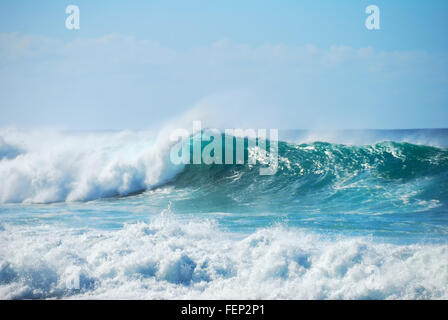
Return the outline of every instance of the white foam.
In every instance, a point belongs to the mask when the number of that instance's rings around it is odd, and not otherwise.
[[[109,231],[73,229],[55,225],[41,226],[19,226],[5,225],[0,234],[1,243],[0,252],[0,298],[6,299],[23,298],[59,298],[180,299],[443,299],[448,299],[448,244],[427,244],[399,245],[379,243],[367,238],[343,238],[331,240],[295,229],[278,226],[259,230],[252,234],[244,236],[221,232],[213,221],[180,221],[165,213],[148,223],[137,223],[125,225],[121,230]],[[75,276],[79,278],[79,289],[67,287],[67,283]]]
[[[8,142],[8,146],[16,146],[14,150],[23,150],[13,156],[0,158],[0,203],[12,202],[43,203],[61,201],[82,201],[117,195],[124,195],[152,187],[169,179],[182,169],[182,166],[173,166],[168,157],[169,143],[164,136],[157,136],[147,132],[136,132],[126,131],[111,133],[64,133],[52,131],[34,131],[2,130],[0,134]]]

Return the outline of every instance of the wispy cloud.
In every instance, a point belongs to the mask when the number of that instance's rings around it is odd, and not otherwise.
[[[448,60],[446,56],[422,51],[378,51],[371,47],[357,48],[338,46],[319,48],[313,45],[295,46],[279,44],[268,44],[257,46],[235,43],[230,40],[222,40],[206,46],[180,50],[165,47],[156,42],[115,34],[94,38],[77,38],[67,43],[53,38],[15,33],[2,33],[0,37],[0,82],[5,89],[0,95],[2,124],[20,122],[20,113],[33,109],[41,111],[33,122],[41,121],[39,114],[45,115],[47,121],[59,122],[76,127],[83,121],[82,127],[102,127],[144,126],[150,122],[171,117],[198,101],[236,91],[255,97],[246,105],[247,113],[267,112],[275,125],[283,124],[288,127],[302,127],[311,125],[325,125],[351,127],[372,127],[384,111],[394,110],[393,115],[413,110],[413,117],[407,121],[383,121],[381,126],[426,126],[447,113],[440,108],[448,102],[446,91],[443,87],[447,85]],[[74,110],[86,113],[92,117],[102,116],[105,122],[82,119]],[[432,109],[438,116],[419,117],[427,113],[423,108]]]

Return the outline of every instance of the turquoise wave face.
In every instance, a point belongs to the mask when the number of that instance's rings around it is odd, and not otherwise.
[[[303,144],[297,145],[279,142],[279,171],[273,176],[263,176],[259,174],[259,168],[266,165],[258,163],[254,165],[194,165],[190,164],[169,184],[178,187],[199,187],[207,192],[218,191],[225,191],[224,195],[233,194],[235,200],[239,199],[238,195],[242,189],[249,188],[252,193],[244,194],[245,198],[235,202],[257,202],[259,196],[264,195],[268,192],[276,192],[275,200],[284,200],[279,195],[297,200],[304,196],[325,191],[327,196],[343,189],[359,186],[359,191],[394,185],[400,185],[426,178],[437,181],[438,176],[443,183],[443,178],[448,169],[448,150],[432,147],[415,145],[407,143],[385,142],[369,146],[358,147],[318,142],[311,144]],[[446,190],[441,187],[440,192],[434,191],[437,196],[446,195]]]
[[[182,212],[202,212],[247,213],[247,219],[253,218],[250,214],[261,214],[260,224],[281,220],[294,225],[310,227],[325,230],[345,230],[350,232],[399,233],[415,233],[446,234],[448,187],[448,150],[439,148],[394,142],[384,142],[369,146],[350,146],[318,142],[298,145],[279,142],[279,168],[276,174],[271,176],[259,176],[259,165],[187,165],[184,171],[164,187],[173,187],[177,196],[171,199],[173,209]]]

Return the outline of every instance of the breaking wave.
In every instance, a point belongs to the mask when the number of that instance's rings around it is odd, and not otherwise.
[[[166,139],[144,132],[125,132],[114,133],[41,135],[35,134],[13,137],[17,145],[0,139],[0,202],[46,203],[64,201],[85,201],[109,197],[127,195],[153,188],[168,183],[178,188],[193,187],[202,195],[219,194],[226,196],[230,205],[240,203],[254,203],[267,193],[276,194],[268,199],[279,204],[294,203],[319,196],[330,200],[335,198],[356,201],[380,200],[384,196],[391,195],[389,199],[417,192],[426,201],[444,202],[448,200],[448,149],[402,142],[383,142],[362,146],[317,142],[304,144],[279,142],[279,164],[277,174],[270,176],[261,176],[258,169],[266,164],[244,165],[173,165],[169,158],[170,143]],[[246,144],[246,155],[254,151],[248,149]],[[355,190],[358,198],[353,199]]]

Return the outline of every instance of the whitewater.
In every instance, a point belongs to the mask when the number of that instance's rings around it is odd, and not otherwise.
[[[293,130],[280,132],[278,170],[273,176],[259,176],[260,163],[253,165],[173,165],[169,158],[171,144],[165,135],[146,131],[94,132],[70,132],[5,128],[0,131],[0,299],[285,299],[448,299],[448,129],[316,132]],[[79,286],[67,285],[74,279],[78,280]]]

